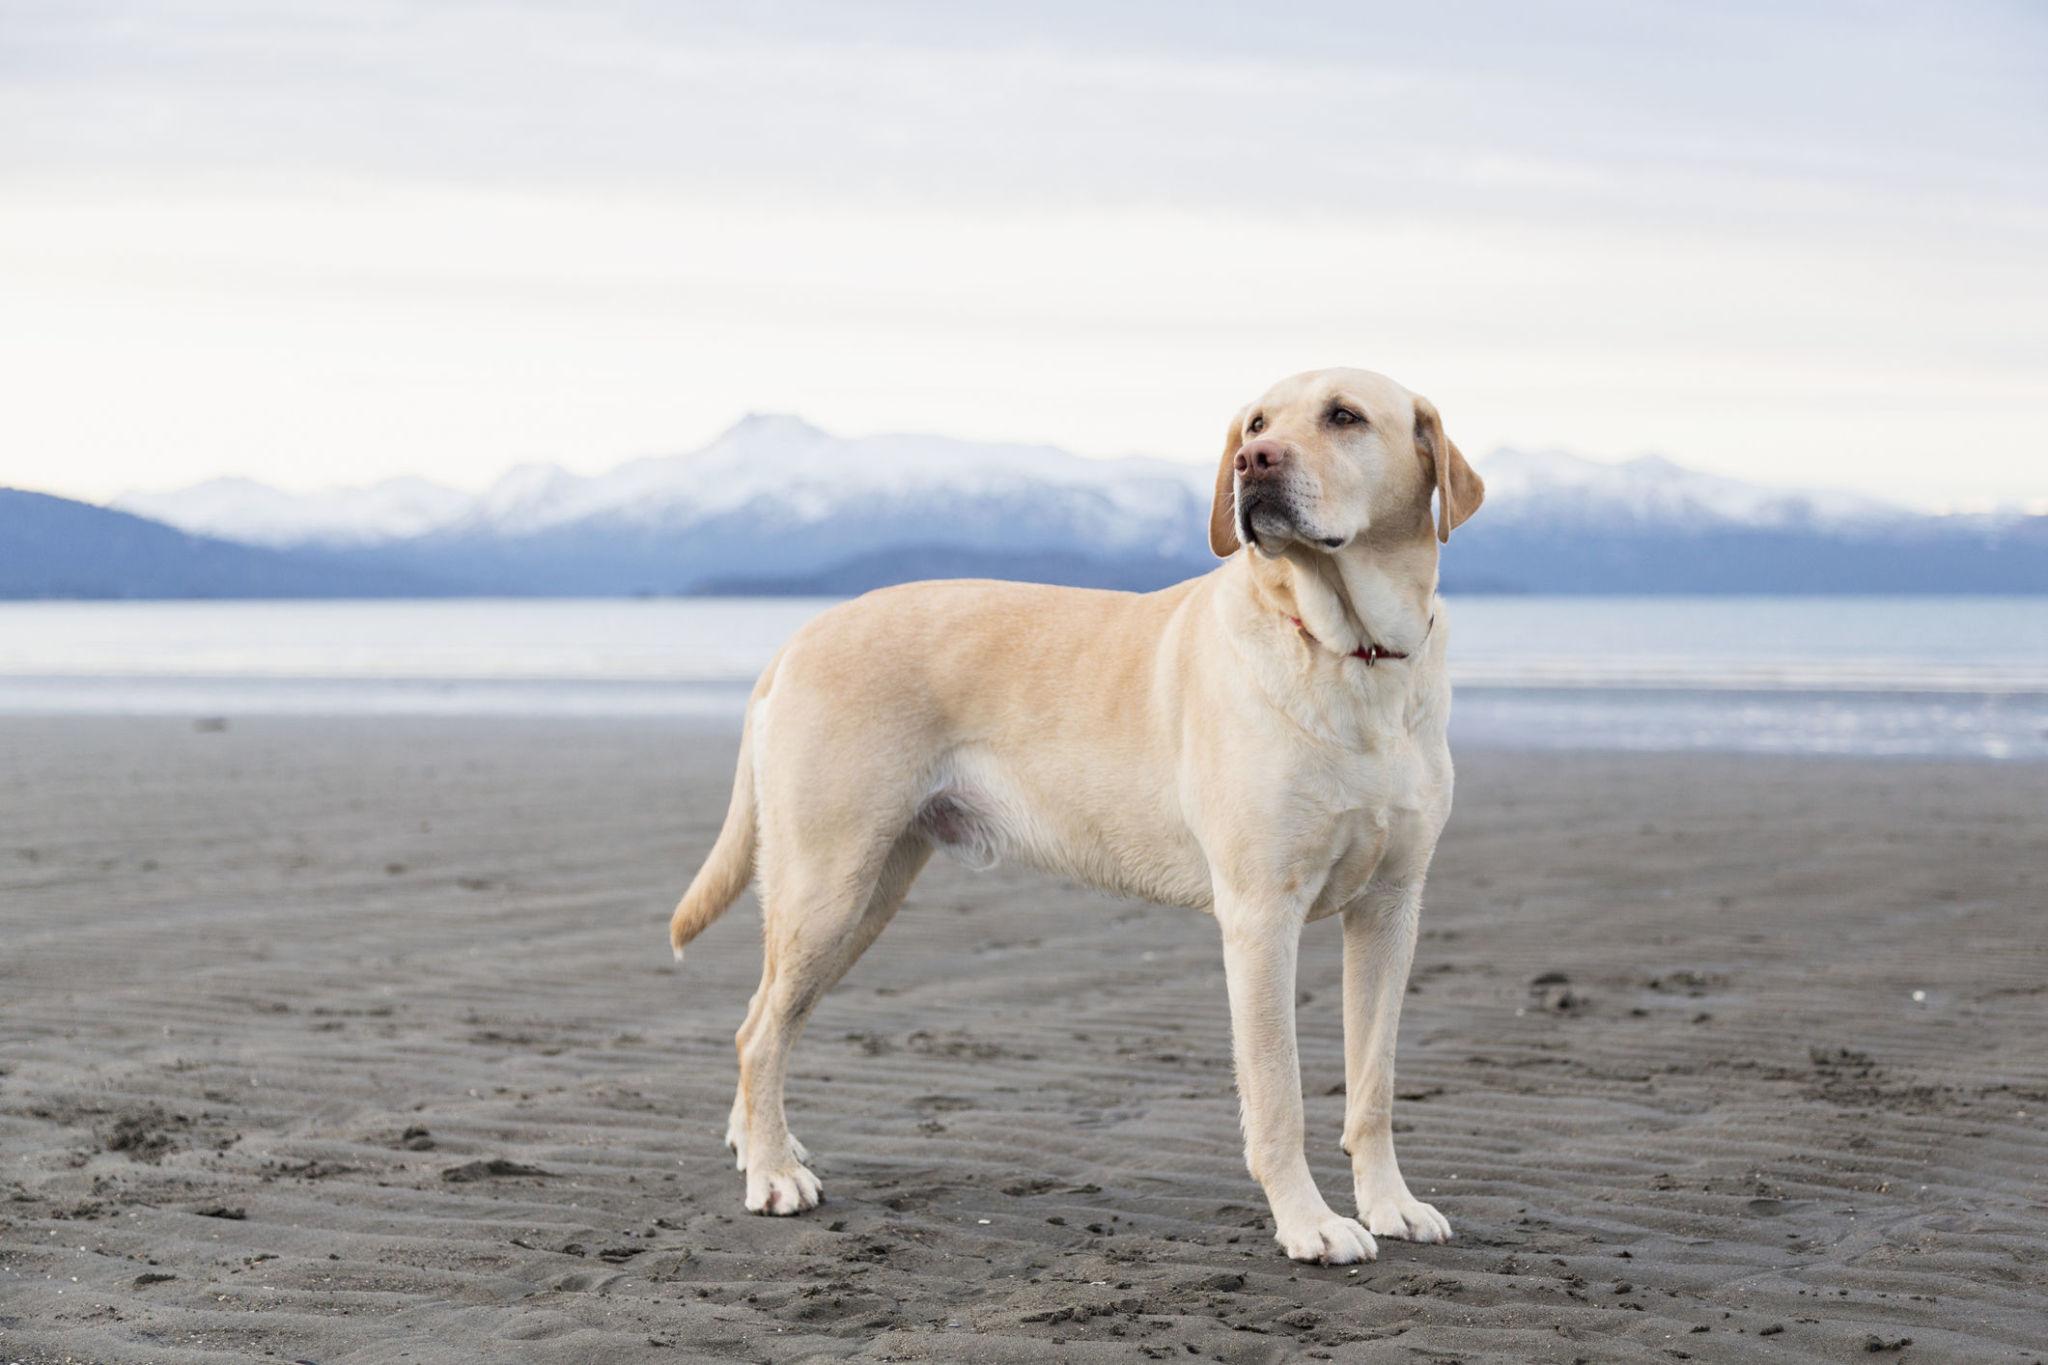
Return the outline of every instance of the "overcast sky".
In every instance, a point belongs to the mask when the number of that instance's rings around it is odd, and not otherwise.
[[[413,473],[474,487],[514,462],[544,460],[587,471],[700,444],[748,410],[793,411],[845,433],[917,430],[1211,461],[1233,410],[1281,374],[1331,363],[1379,368],[1436,400],[1462,447],[1557,446],[1608,459],[1644,452],[1767,482],[1840,485],[1931,506],[2048,499],[2048,9],[2035,3],[1255,5],[1177,3],[492,3],[0,0],[0,481],[93,498],[235,472],[298,488]]]

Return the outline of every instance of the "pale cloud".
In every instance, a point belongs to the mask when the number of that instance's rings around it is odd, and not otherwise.
[[[961,6],[0,5],[0,301],[10,397],[0,412],[0,479],[93,495],[238,471],[296,486],[414,472],[472,485],[517,459],[557,460],[585,470],[703,440],[745,409],[789,409],[851,432],[910,428],[1208,459],[1233,407],[1279,373],[1333,361],[1381,367],[1438,399],[1463,445],[1556,444],[1612,456],[1654,449],[1703,467],[1782,482],[1830,482],[1924,502],[2038,496],[2048,483],[2048,104],[2039,87],[2043,24],[2025,8],[1648,11],[1636,6],[1472,6],[1417,15],[1068,5],[1000,16]]]

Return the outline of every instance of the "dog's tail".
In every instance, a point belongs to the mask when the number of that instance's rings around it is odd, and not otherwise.
[[[705,861],[675,909],[670,923],[670,940],[676,961],[683,960],[685,946],[723,914],[748,886],[754,873],[758,821],[752,756],[753,706],[751,702],[742,732],[736,772],[728,810],[722,829]]]

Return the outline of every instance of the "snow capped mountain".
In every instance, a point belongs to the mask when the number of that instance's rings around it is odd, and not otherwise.
[[[449,524],[468,529],[489,527],[511,535],[533,530],[561,519],[563,507],[573,504],[593,480],[583,478],[554,465],[528,464],[514,467],[502,475]]]
[[[1618,463],[1599,462],[1559,451],[1527,451],[1503,447],[1477,466],[1487,482],[1487,512],[1497,519],[1577,524],[1596,519],[1633,525],[1782,527],[1862,525],[1896,521],[1915,515],[1904,508],[1845,491],[1775,488],[1684,468],[1660,456],[1646,456]]]
[[[474,500],[460,491],[417,478],[393,479],[369,486],[312,493],[290,493],[244,478],[220,478],[170,492],[131,492],[112,501],[111,507],[199,534],[269,547],[368,545],[423,535],[452,522],[466,513]]]
[[[516,466],[475,496],[416,478],[321,493],[289,493],[240,477],[219,479],[177,491],[127,494],[111,505],[194,532],[266,546],[362,547],[440,535],[523,537],[584,525],[679,531],[743,510],[791,525],[821,523],[840,516],[1055,494],[1088,522],[1087,538],[1108,545],[1177,545],[1186,538],[1189,499],[1205,504],[1212,475],[1207,465],[1140,459],[1090,460],[1047,446],[966,442],[927,434],[840,438],[789,415],[751,415],[695,453],[638,459],[589,477],[551,465]],[[1870,526],[1912,518],[1907,510],[1849,492],[1774,488],[1686,469],[1658,456],[1607,464],[1562,452],[1506,449],[1476,462],[1488,485],[1488,517],[1496,521],[1719,527]]]
[[[449,593],[586,594],[709,592],[848,592],[916,576],[995,576],[1120,587],[1154,587],[1202,572],[1214,562],[1205,541],[1213,464],[1088,459],[1046,446],[968,442],[927,435],[835,436],[788,415],[754,415],[693,453],[638,459],[593,476],[550,465],[517,466],[474,495],[412,478],[320,494],[290,494],[242,479],[222,479],[177,492],[127,495],[116,506],[193,532],[265,547],[311,551],[374,576],[397,573]],[[1608,464],[1554,451],[1502,450],[1474,462],[1489,486],[1484,510],[1445,552],[1445,583],[1466,590],[1586,592],[2007,591],[2048,589],[2048,518],[1931,517],[1850,493],[1780,489],[1690,470],[1655,456]]]
[[[600,476],[581,477],[552,466],[525,466],[509,472],[483,493],[459,528],[518,535],[602,520],[643,528],[683,528],[746,508],[772,507],[788,520],[818,523],[854,505],[1018,494],[1050,487],[1100,494],[1117,512],[1149,520],[1180,511],[1186,490],[1205,482],[1191,466],[1141,460],[1097,461],[1083,459],[1051,447],[973,443],[916,434],[843,439],[787,415],[750,415],[697,453],[637,459]]]
[[[708,583],[787,584],[860,560],[878,574],[913,550],[922,564],[1028,576],[1076,575],[1096,582],[1126,584],[1172,581],[1207,559],[1205,532],[1211,472],[1200,466],[1136,459],[1097,461],[1043,446],[967,442],[919,434],[843,439],[787,415],[754,415],[695,452],[634,460],[602,474],[584,476],[553,465],[516,466],[476,495],[413,480],[313,495],[287,493],[244,480],[218,480],[179,492],[128,495],[119,505],[177,526],[252,544],[315,550],[403,568],[465,592],[687,592]]]
[[[686,529],[744,509],[791,523],[818,523],[847,512],[1028,496],[1050,490],[1099,504],[1095,535],[1117,545],[1157,540],[1194,494],[1206,498],[1210,472],[1192,465],[1136,459],[1093,461],[1047,446],[977,443],[920,434],[841,439],[788,415],[750,415],[698,452],[633,460],[602,475],[582,476],[553,465],[518,465],[475,496],[412,478],[322,494],[292,494],[245,479],[219,479],[174,492],[126,494],[112,505],[182,528],[263,545],[363,546],[440,535],[522,537],[584,525],[608,524],[636,530]]]

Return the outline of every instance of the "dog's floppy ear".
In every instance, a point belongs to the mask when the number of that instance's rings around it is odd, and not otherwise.
[[[1241,547],[1236,528],[1236,513],[1234,489],[1234,457],[1243,440],[1244,409],[1231,420],[1219,465],[1209,523],[1209,541],[1212,551],[1220,558],[1227,558]]]
[[[1414,439],[1418,454],[1431,463],[1437,500],[1437,535],[1440,542],[1447,542],[1453,529],[1462,524],[1478,509],[1484,499],[1484,483],[1445,433],[1439,413],[1430,400],[1417,396],[1414,400]]]

